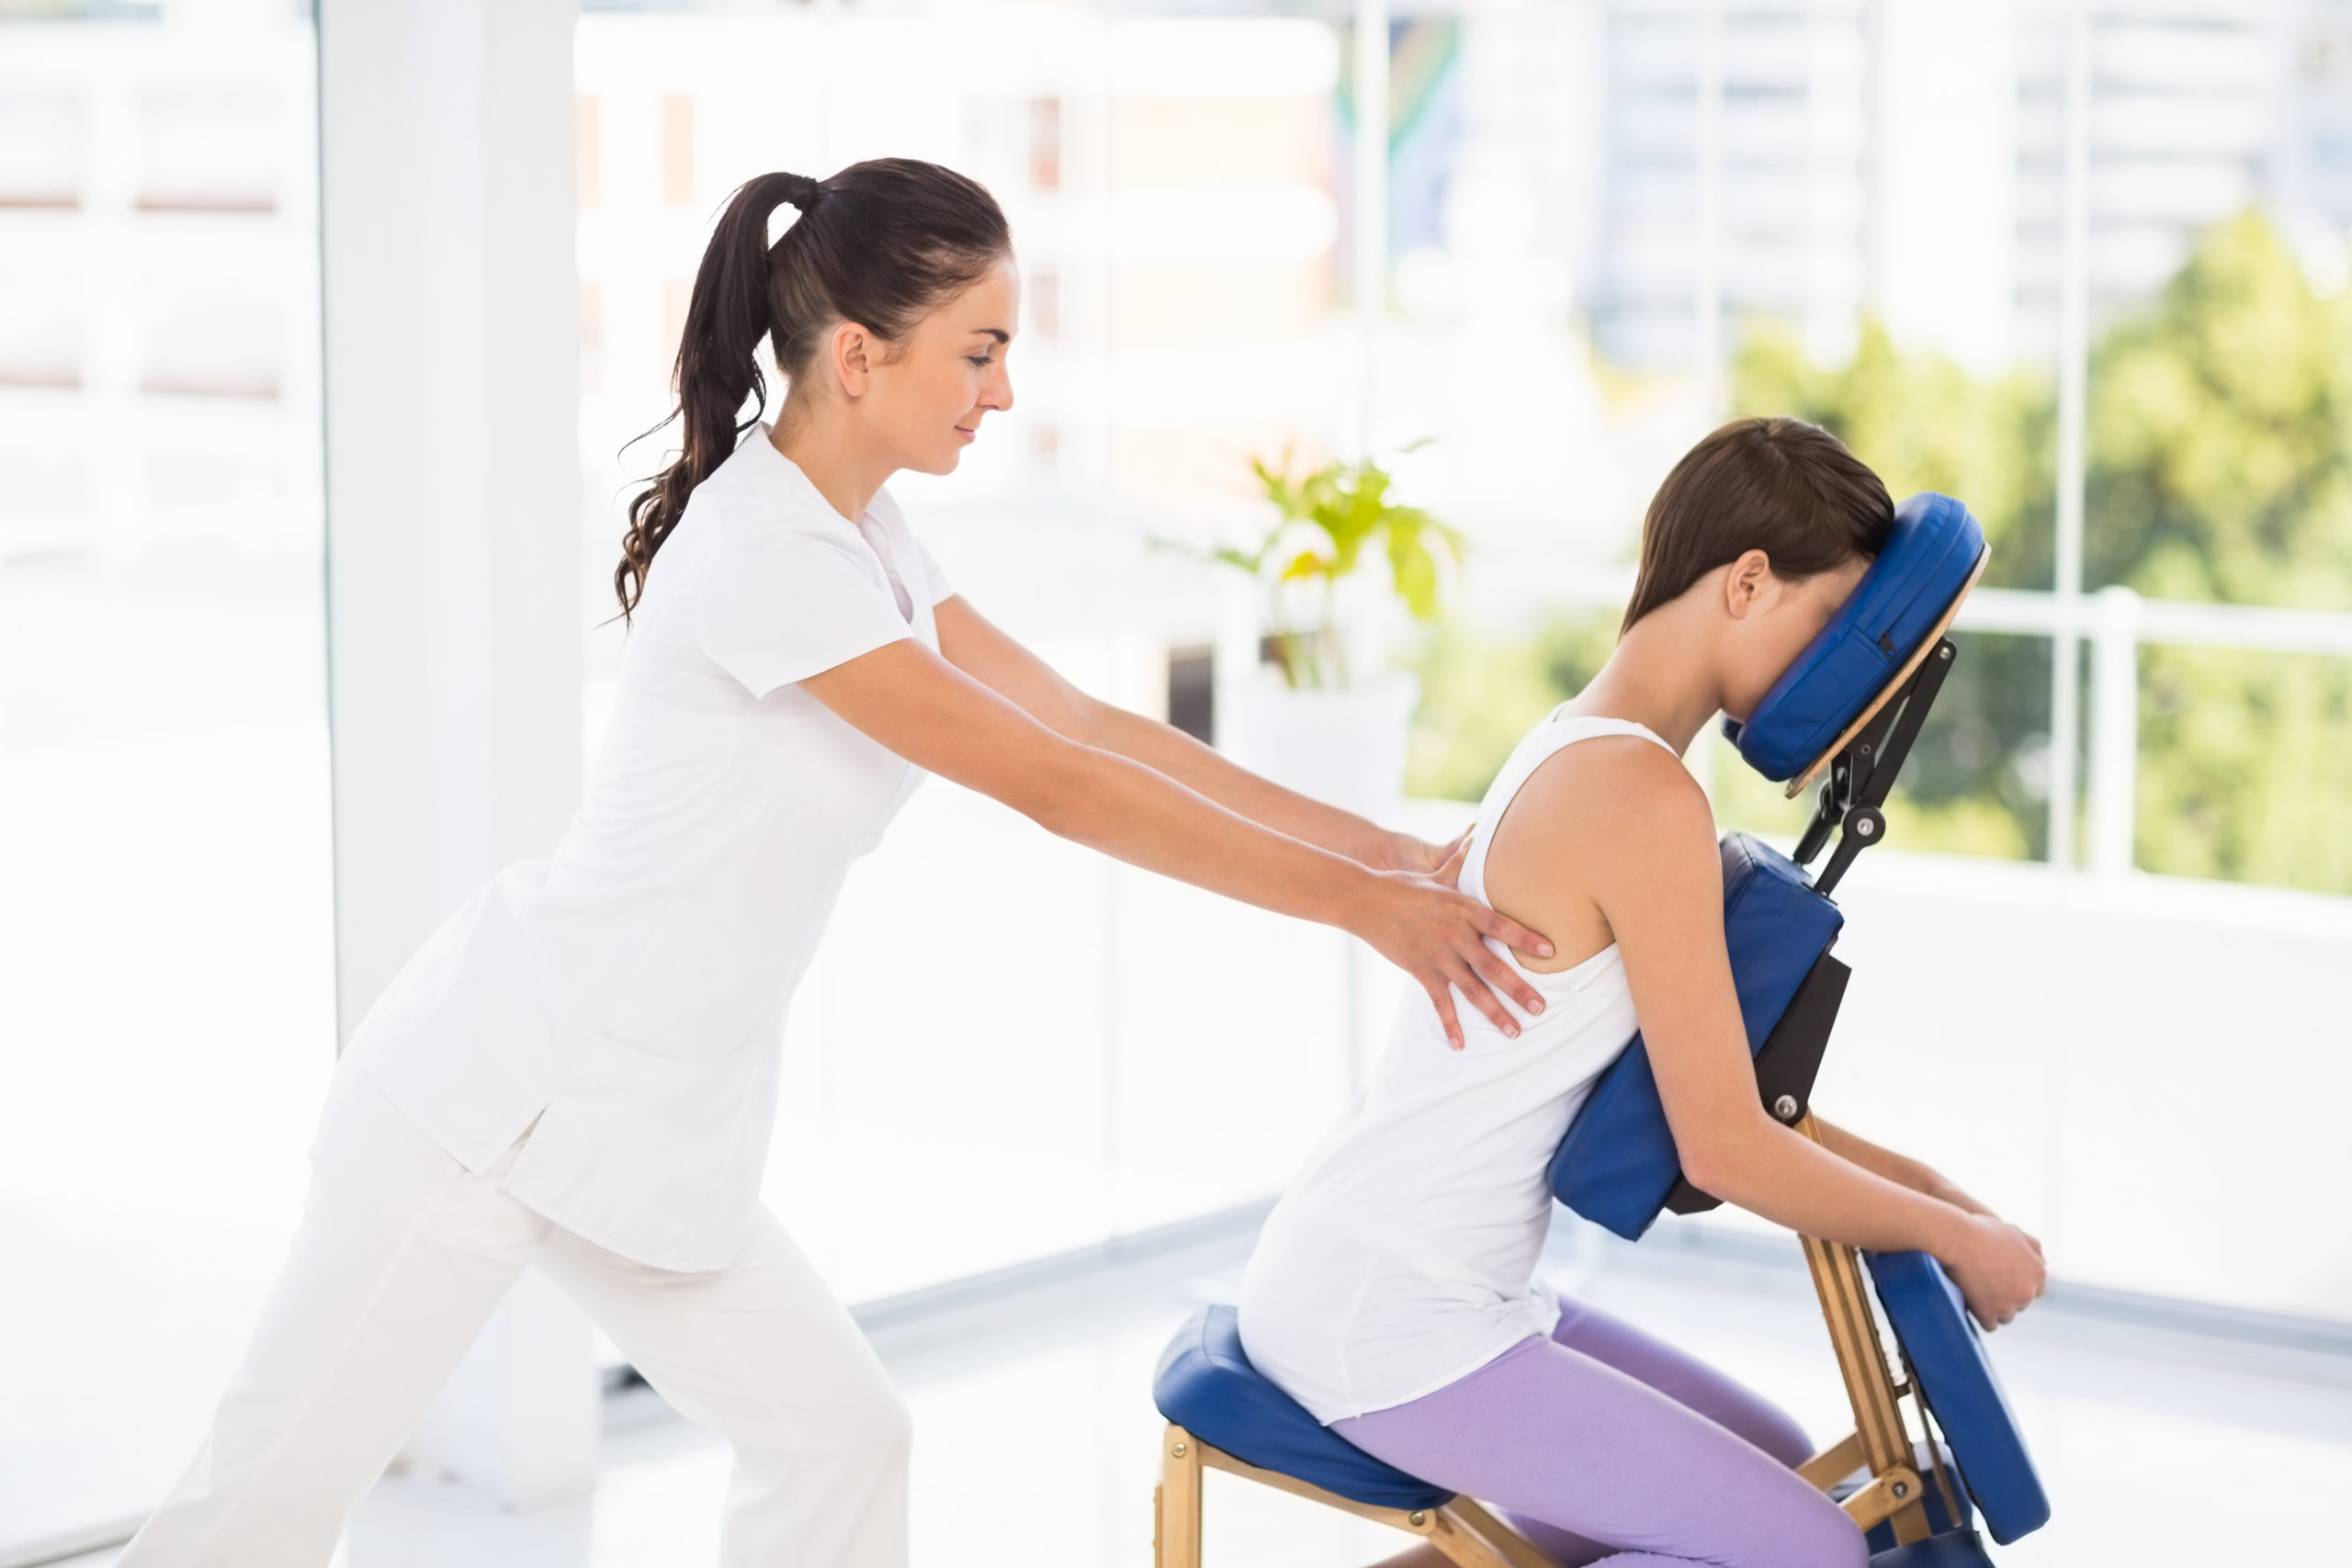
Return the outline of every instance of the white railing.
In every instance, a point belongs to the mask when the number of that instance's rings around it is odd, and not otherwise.
[[[2136,826],[2140,647],[2150,644],[2352,658],[2352,614],[2146,599],[2127,587],[2110,587],[2083,598],[2017,590],[1979,590],[1962,608],[1959,629],[2052,637],[2063,648],[2083,639],[2092,648],[2089,690],[2089,773],[2086,795],[2085,869],[2100,876],[2121,876],[2132,871]],[[2068,804],[2053,800],[2053,813]]]
[[[2099,876],[2122,876],[2132,871],[2136,814],[2140,648],[2148,644],[2352,659],[2352,614],[2147,598],[2126,587],[2109,587],[2078,598],[2044,591],[1978,589],[1969,596],[1955,625],[1957,630],[2086,641],[2093,650],[2089,685],[2089,774],[2084,805],[2087,829],[2081,868]],[[1630,595],[1633,575],[1628,568],[1579,567],[1565,572],[1544,573],[1545,596],[1554,604],[1581,609],[1615,608]],[[2053,747],[2072,740],[2052,736]]]

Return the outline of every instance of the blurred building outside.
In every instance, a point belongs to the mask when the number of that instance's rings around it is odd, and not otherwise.
[[[1982,375],[2054,363],[2059,348],[2069,8],[2030,0],[1611,0],[1603,8],[1607,111],[1597,217],[1584,256],[1595,342],[1615,364],[1677,371],[1702,352],[1693,307],[1712,250],[1721,269],[1719,333],[1749,315],[1792,322],[1825,364],[1850,355],[1860,314],[1878,313],[1905,344],[1940,350]],[[2253,205],[2275,212],[2324,273],[2339,274],[2352,207],[2352,9],[2338,0],[2128,0],[2090,9],[2088,290],[2096,320],[2146,299],[2182,265],[2200,231]],[[1721,220],[1711,241],[1702,185],[1720,184]],[[1723,106],[1713,119],[1695,107],[1713,93]]]

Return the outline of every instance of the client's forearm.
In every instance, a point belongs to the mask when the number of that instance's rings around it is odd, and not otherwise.
[[[1988,1213],[1992,1212],[1927,1164],[1877,1145],[1816,1116],[1815,1123],[1823,1146],[1850,1162],[1898,1184],[1973,1213]]]
[[[1950,1202],[1859,1161],[1854,1161],[1760,1115],[1750,1134],[1737,1139],[1694,1183],[1709,1193],[1804,1235],[1877,1251],[1924,1250],[1949,1262],[1962,1246],[1969,1215]]]

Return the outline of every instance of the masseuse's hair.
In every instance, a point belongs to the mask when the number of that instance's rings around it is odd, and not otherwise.
[[[1778,416],[1734,420],[1705,437],[1677,464],[1657,491],[1645,517],[1637,579],[1620,631],[1680,596],[1708,573],[1757,548],[1768,555],[1773,573],[1784,580],[1801,580],[1881,552],[1892,528],[1894,506],[1883,482],[1832,434],[1804,421]]]
[[[639,604],[652,558],[681,517],[692,491],[727,458],[765,410],[766,386],[755,354],[763,335],[770,340],[777,367],[788,384],[807,370],[836,324],[855,321],[888,343],[900,340],[925,313],[980,278],[1012,253],[1009,225],[992,196],[978,182],[931,162],[889,158],[855,164],[822,180],[783,172],[757,176],[734,191],[712,236],[694,283],[674,369],[675,419],[684,419],[683,452],[632,500],[614,586],[625,619]],[[770,217],[786,202],[801,214],[771,246],[766,237]]]

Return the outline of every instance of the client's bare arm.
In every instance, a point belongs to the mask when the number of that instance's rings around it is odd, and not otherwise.
[[[2042,1290],[2040,1253],[2013,1227],[1905,1183],[1911,1164],[1846,1136],[1859,1161],[1808,1139],[1770,1118],[1759,1103],[1723,932],[1721,869],[1712,815],[1702,791],[1673,757],[1643,740],[1591,741],[1566,750],[1543,766],[1522,789],[1497,834],[1487,882],[1498,909],[1543,923],[1566,958],[1585,948],[1595,921],[1618,946],[1684,1174],[1701,1189],[1799,1232],[1877,1250],[1924,1249],[1945,1263],[1985,1326],[2006,1323]],[[1535,905],[1513,902],[1541,884]],[[1591,912],[1580,925],[1571,906],[1582,902]]]
[[[1998,1218],[1993,1212],[1928,1164],[1872,1143],[1820,1117],[1816,1111],[1814,1121],[1823,1145],[1844,1158],[1907,1188],[1937,1199],[1972,1214]],[[2029,1234],[2021,1232],[2039,1254],[2041,1244]]]

